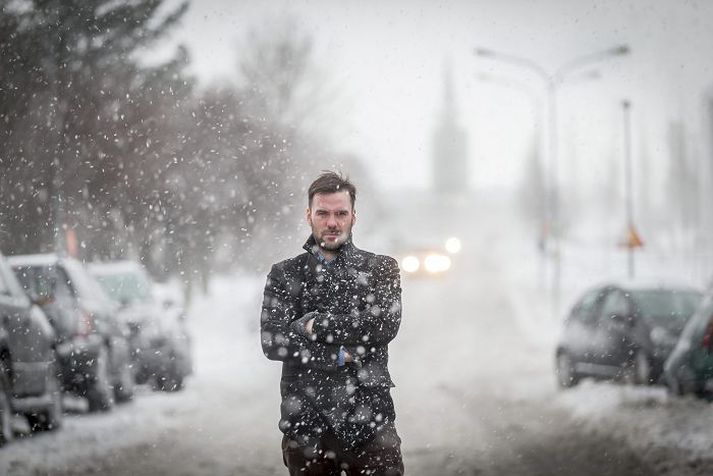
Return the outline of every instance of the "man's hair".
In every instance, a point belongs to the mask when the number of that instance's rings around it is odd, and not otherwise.
[[[344,191],[348,191],[351,201],[352,208],[354,208],[356,197],[356,187],[350,182],[348,177],[345,177],[340,174],[330,171],[323,171],[314,182],[313,181],[308,190],[308,206],[311,206],[313,198],[315,194],[329,194]]]

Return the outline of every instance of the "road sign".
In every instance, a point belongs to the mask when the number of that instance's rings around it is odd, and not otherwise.
[[[636,228],[632,223],[628,228],[625,240],[621,245],[624,247],[631,249],[640,248],[644,246],[644,243],[636,229]]]

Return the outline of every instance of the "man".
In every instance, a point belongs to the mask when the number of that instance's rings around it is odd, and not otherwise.
[[[280,387],[282,400],[279,428],[284,434],[282,445],[284,461],[291,475],[339,475],[343,469],[349,475],[403,475],[400,439],[394,426],[395,414],[389,388],[394,387],[388,371],[388,344],[396,335],[401,321],[401,291],[398,265],[394,259],[357,249],[352,242],[352,228],[356,221],[355,205],[356,189],[348,180],[332,172],[325,172],[309,186],[306,218],[312,232],[304,247],[306,253],[274,265],[268,275],[261,315],[262,348],[268,359],[283,361]]]

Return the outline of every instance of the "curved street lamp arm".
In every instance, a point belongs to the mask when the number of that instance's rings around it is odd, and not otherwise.
[[[630,53],[630,48],[626,45],[620,45],[609,49],[575,58],[567,62],[558,69],[553,76],[554,81],[558,82],[562,82],[567,75],[580,68],[586,65],[617,56],[623,56]]]
[[[549,86],[553,78],[544,68],[532,60],[525,58],[484,48],[475,48],[473,53],[477,56],[498,60],[529,69],[534,72],[543,79],[548,86]]]

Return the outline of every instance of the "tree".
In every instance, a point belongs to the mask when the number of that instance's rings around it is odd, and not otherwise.
[[[243,102],[244,119],[250,128],[243,137],[244,152],[239,160],[242,175],[245,179],[247,203],[242,210],[245,218],[244,233],[251,238],[246,242],[247,256],[254,257],[261,254],[259,249],[272,250],[292,247],[303,219],[299,196],[304,196],[308,180],[320,169],[326,168],[328,147],[324,144],[326,136],[319,126],[329,114],[328,104],[335,94],[315,64],[313,42],[310,36],[302,33],[290,18],[285,18],[271,30],[254,31],[249,34],[245,55],[240,58],[241,87],[238,94]]]
[[[131,157],[132,129],[126,126],[124,111],[132,107],[132,98],[138,97],[142,86],[135,52],[157,40],[173,26],[186,11],[187,3],[183,3],[160,19],[157,14],[163,0],[142,0],[126,3],[109,0],[19,0],[0,10],[0,21],[3,52],[11,52],[6,62],[15,85],[24,87],[3,87],[6,128],[3,138],[4,181],[12,186],[0,189],[0,196],[7,228],[13,235],[26,237],[26,246],[14,244],[14,251],[33,251],[52,247],[51,238],[36,231],[38,221],[48,223],[58,246],[62,233],[62,226],[76,227],[80,223],[91,223],[93,216],[105,216],[107,201],[124,175],[117,173]],[[38,216],[31,220],[16,211],[21,208],[37,211]]]

